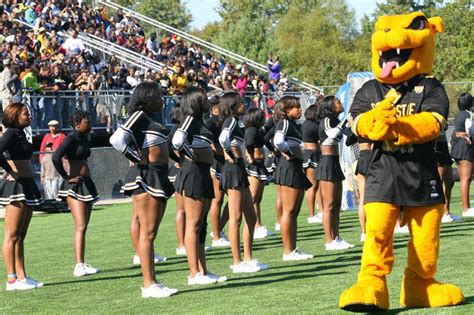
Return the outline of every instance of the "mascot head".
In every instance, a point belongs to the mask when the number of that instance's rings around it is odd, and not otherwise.
[[[375,30],[372,36],[372,70],[377,80],[384,83],[391,84],[395,84],[403,82],[412,78],[420,74],[431,74],[434,59],[435,47],[435,33],[444,31],[443,20],[439,17],[427,18],[422,12],[415,12],[411,14],[387,16],[381,16],[377,21],[375,25]]]

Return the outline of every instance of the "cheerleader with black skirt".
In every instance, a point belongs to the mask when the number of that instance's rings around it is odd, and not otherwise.
[[[314,104],[307,108],[304,115],[306,120],[303,123],[301,129],[303,144],[303,168],[308,179],[313,184],[306,192],[306,198],[308,209],[308,217],[307,221],[309,224],[322,223],[321,191],[318,189],[319,184],[315,177],[316,168],[321,154],[319,144],[319,127],[317,123],[317,119],[318,105]],[[316,200],[317,202],[319,211],[316,215],[315,213]]]
[[[174,189],[167,176],[169,155],[164,126],[153,120],[153,114],[162,110],[163,102],[159,86],[155,83],[146,82],[138,85],[133,92],[128,108],[130,116],[125,123],[118,128],[110,138],[110,142],[116,150],[120,152],[133,164],[129,170],[122,188],[122,193],[132,197],[132,222],[130,232],[141,268],[143,279],[143,286],[141,290],[143,298],[164,298],[176,293],[176,289],[168,288],[157,282],[154,267],[155,257],[153,244],[166,207],[166,201],[174,194]]]
[[[32,289],[42,287],[43,283],[37,281],[27,276],[25,269],[24,252],[24,242],[32,215],[34,206],[40,205],[43,201],[40,192],[33,179],[33,171],[30,160],[33,152],[32,144],[26,138],[24,129],[31,124],[31,116],[26,105],[19,103],[11,103],[4,109],[2,123],[7,128],[0,140],[0,165],[7,174],[0,185],[0,204],[5,207],[4,228],[4,236],[2,248],[4,265],[7,273],[6,291]]]
[[[254,239],[261,239],[274,234],[262,225],[260,209],[260,205],[263,195],[265,183],[272,178],[265,165],[264,160],[265,155],[264,148],[265,141],[263,128],[264,120],[264,114],[262,110],[258,108],[250,108],[245,114],[243,119],[245,127],[245,143],[247,163],[247,171],[249,183],[249,188],[251,192],[253,201],[253,207],[256,214],[256,223],[254,233]]]
[[[244,141],[244,134],[239,125],[238,115],[242,115],[246,110],[246,106],[243,100],[238,93],[232,92],[228,92],[221,97],[220,102],[220,114],[219,119],[222,123],[222,130],[219,137],[219,141],[222,147],[225,151],[225,163],[222,169],[222,173],[220,181],[220,188],[226,191],[228,196],[229,214],[229,237],[233,259],[233,265],[230,266],[234,273],[243,273],[256,272],[267,269],[267,265],[260,263],[256,260],[252,259],[252,252],[253,236],[256,219],[255,213],[253,210],[253,203],[252,196],[249,189],[249,182],[247,176],[246,168],[241,147]],[[243,234],[244,242],[244,260],[241,259],[240,250],[240,242],[239,231],[243,213],[246,221]]]
[[[205,91],[199,88],[191,87],[184,92],[181,102],[181,122],[172,139],[172,143],[174,150],[178,151],[182,161],[178,175],[175,182],[176,192],[182,196],[185,213],[185,245],[190,273],[188,277],[188,285],[203,285],[226,281],[227,277],[220,277],[207,271],[205,255],[206,221],[211,201],[214,197],[214,191],[210,174],[210,170],[213,154],[211,147],[213,138],[211,133],[204,125],[202,120],[203,114],[210,108]]]
[[[342,129],[339,125],[338,115],[343,112],[343,107],[340,101],[334,96],[326,96],[322,101],[320,105],[318,114],[319,124],[319,133],[322,156],[317,168],[316,179],[320,181],[320,187],[323,200],[323,224],[325,235],[325,246],[326,250],[340,250],[354,247],[354,245],[348,243],[339,237],[339,217],[342,198],[342,182],[345,178],[341,169],[339,158],[339,143],[342,137]]]
[[[181,113],[179,105],[175,105],[171,111],[170,120],[174,124],[170,132],[167,137],[167,141],[169,153],[169,157],[171,160],[171,165],[168,169],[168,178],[173,185],[175,184],[178,174],[180,170],[180,159],[178,155],[174,152],[172,145],[172,139],[175,133],[179,127],[180,117]],[[176,212],[175,221],[178,246],[176,249],[176,255],[186,255],[186,251],[184,242],[185,228],[185,219],[184,202],[182,197],[180,193],[175,192]],[[175,188],[176,191],[176,185]]]
[[[303,153],[301,147],[302,141],[302,137],[298,127],[295,121],[301,117],[301,107],[298,98],[291,96],[284,96],[275,104],[275,115],[278,121],[273,142],[275,146],[281,153],[281,157],[275,171],[274,177],[276,186],[279,186],[279,192],[283,207],[283,213],[280,221],[283,246],[283,261],[291,261],[304,260],[313,258],[313,255],[306,254],[300,251],[296,246],[297,238],[297,217],[299,213],[304,195],[304,191],[311,187],[311,183],[307,178],[303,170]]]
[[[223,229],[228,220],[228,207],[227,202],[221,215],[221,209],[224,199],[224,191],[219,188],[219,184],[222,168],[225,162],[223,150],[218,141],[221,129],[220,123],[218,119],[219,111],[219,96],[214,96],[210,99],[211,107],[210,111],[212,116],[206,120],[204,124],[208,130],[213,134],[213,143],[211,147],[213,151],[213,158],[211,168],[211,175],[214,191],[214,197],[212,200],[209,212],[210,221],[212,230],[211,234],[212,238],[212,247],[229,247],[230,243],[223,231]]]
[[[452,167],[453,161],[451,156],[449,152],[447,140],[446,135],[446,130],[443,130],[435,141],[435,153],[438,164],[438,172],[443,185],[444,199],[445,197],[444,208],[444,213],[442,219],[442,223],[448,223],[459,220],[462,218],[450,212],[450,206],[451,194],[454,183],[453,172]]]
[[[269,149],[269,153],[265,159],[265,166],[267,170],[272,178],[281,155],[279,151],[274,147],[273,140],[275,133],[276,125],[277,121],[275,121],[275,113],[273,113],[273,117],[265,124],[264,128],[266,132],[264,136],[265,146]],[[279,185],[276,186],[277,192],[277,196],[275,205],[277,222],[275,224],[275,231],[280,231],[281,228],[280,223],[281,217],[283,210],[279,191]]]
[[[359,194],[358,215],[361,228],[361,232],[360,241],[365,243],[366,228],[365,230],[366,220],[364,206],[365,179],[365,178],[369,168],[370,162],[372,155],[372,144],[369,140],[354,136],[357,140],[359,148],[359,158],[357,162],[355,173],[358,186]]]
[[[100,199],[94,183],[90,177],[90,172],[87,161],[91,154],[89,143],[87,136],[91,130],[89,113],[81,110],[79,110],[71,115],[70,122],[73,131],[64,140],[54,153],[52,159],[55,168],[59,175],[64,179],[58,193],[58,198],[67,203],[73,217],[74,223],[74,248],[76,263],[73,274],[77,277],[98,273],[100,271],[84,262],[85,250],[85,240],[87,228],[92,211],[92,205]],[[65,170],[63,164],[63,157],[67,160],[69,167],[69,175]]]
[[[472,125],[474,121],[474,109],[472,96],[468,93],[462,93],[458,98],[458,104],[459,112],[454,119],[455,129],[451,139],[451,156],[456,162],[460,181],[461,199],[463,211],[462,217],[474,217],[474,208],[470,208],[470,198],[469,189],[473,173],[474,151],[474,136],[471,132],[474,128]]]

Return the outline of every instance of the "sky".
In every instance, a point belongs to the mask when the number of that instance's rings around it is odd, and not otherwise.
[[[215,9],[218,6],[219,0],[186,0],[186,2],[190,11],[193,16],[193,20],[191,24],[191,28],[202,28],[206,23],[218,20],[219,17]],[[375,10],[376,4],[376,0],[345,0],[351,8],[355,9],[356,13],[357,21],[365,14],[369,14]]]

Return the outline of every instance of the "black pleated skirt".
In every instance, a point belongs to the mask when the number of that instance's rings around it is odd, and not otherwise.
[[[243,158],[239,158],[235,163],[231,163],[226,160],[222,169],[222,174],[220,179],[219,186],[221,190],[236,188],[249,187],[249,182],[247,176],[246,166]]]
[[[280,158],[280,156],[276,156],[272,153],[270,153],[265,159],[264,163],[267,170],[270,174],[273,174],[275,171],[277,165]]]
[[[291,160],[281,157],[276,167],[274,178],[275,184],[284,186],[288,186],[293,188],[306,190],[310,188],[312,184],[308,179],[303,170],[303,160],[294,158]]]
[[[435,144],[435,152],[438,165],[452,165],[453,161],[451,155],[450,155],[447,142],[441,141],[436,141]]]
[[[188,197],[195,199],[214,199],[214,191],[212,179],[210,173],[210,164],[185,160],[181,167],[176,179],[175,184],[176,190],[179,194],[183,194]]]
[[[176,182],[175,181],[179,170],[174,164],[168,168],[168,174],[167,176],[170,182],[172,183]]]
[[[370,162],[372,155],[373,150],[362,150],[361,149],[359,158],[357,162],[356,170],[355,171],[355,175],[362,174],[360,175],[366,176],[369,168]]]
[[[257,160],[253,163],[248,165],[246,169],[248,176],[256,177],[257,178],[261,181],[265,182],[271,179],[271,176],[267,169],[263,160]]]
[[[303,167],[304,169],[309,168],[316,168],[320,159],[321,153],[320,155],[320,151],[304,149],[303,152]]]
[[[79,183],[75,184],[70,184],[66,179],[62,183],[58,193],[58,199],[66,202],[67,197],[71,197],[77,200],[89,203],[94,203],[101,199],[98,193],[96,187],[94,183],[90,177],[83,177],[83,181]]]
[[[44,202],[41,193],[38,188],[33,178],[20,178],[13,181],[4,180],[0,185],[0,205],[5,206],[10,204],[14,202],[24,202],[28,206],[37,206]]]
[[[338,155],[322,155],[319,163],[317,169],[315,176],[315,180],[321,180],[335,182],[339,182],[344,180],[345,178],[341,168]]]
[[[220,180],[223,166],[225,162],[224,156],[216,155],[214,155],[210,170],[211,174],[212,174],[217,177],[216,178]]]
[[[151,165],[147,164],[143,165],[139,164],[130,168],[127,174],[125,182],[121,189],[121,193],[128,196],[131,196],[135,193],[147,192],[154,197],[169,199],[174,193],[174,188],[167,176],[168,174],[168,165],[165,164],[161,165]]]
[[[471,144],[471,145],[467,143],[466,139],[460,137],[456,137],[454,135],[451,139],[451,155],[453,159],[458,160],[467,160],[473,162],[474,162],[474,144]]]

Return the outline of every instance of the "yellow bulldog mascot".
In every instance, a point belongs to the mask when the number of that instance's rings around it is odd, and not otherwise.
[[[401,287],[400,304],[406,307],[435,307],[461,304],[464,299],[462,291],[454,285],[440,283],[434,279],[439,251],[439,236],[444,200],[441,181],[438,174],[433,141],[445,127],[449,106],[449,102],[444,88],[438,80],[431,76],[435,49],[435,33],[444,31],[441,17],[427,18],[421,11],[404,15],[383,16],[378,19],[372,39],[372,70],[376,79],[366,82],[357,93],[350,109],[352,131],[358,136],[375,142],[365,185],[366,237],[358,279],[356,284],[342,293],[338,305],[344,310],[358,312],[375,312],[389,309],[389,294],[385,278],[392,270],[394,261],[393,246],[394,228],[402,210],[411,235],[408,245],[408,257]]]

